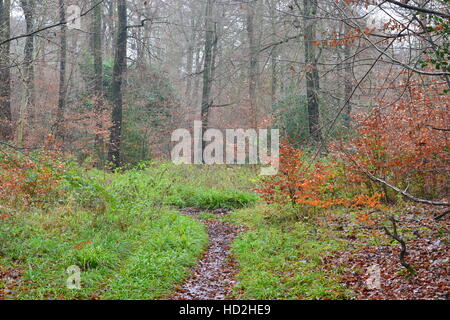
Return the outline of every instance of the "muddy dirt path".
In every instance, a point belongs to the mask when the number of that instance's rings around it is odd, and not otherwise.
[[[230,253],[230,244],[242,230],[242,227],[237,226],[226,223],[219,220],[199,220],[206,225],[209,239],[209,245],[192,274],[183,285],[179,287],[176,293],[169,297],[170,300],[223,300],[228,299],[236,282],[234,278],[237,272],[236,264]],[[200,213],[206,211],[193,209],[184,209],[180,213],[197,218]],[[226,215],[229,211],[220,209],[209,212],[215,215],[220,216]]]

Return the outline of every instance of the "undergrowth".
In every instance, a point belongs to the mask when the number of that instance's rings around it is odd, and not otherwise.
[[[3,158],[0,173],[2,180],[3,195],[0,199],[0,270],[16,269],[22,275],[13,290],[6,291],[5,298],[14,299],[153,299],[167,295],[188,276],[190,268],[195,265],[208,240],[204,225],[193,218],[181,216],[172,206],[187,206],[203,208],[239,208],[255,202],[257,197],[250,193],[231,188],[225,191],[219,183],[216,188],[197,188],[204,178],[195,167],[182,168],[166,163],[149,163],[127,171],[111,173],[95,170],[86,171],[71,162],[55,160],[51,166],[40,160],[40,154],[32,157],[19,156],[26,165],[21,169],[7,159]],[[66,269],[74,265],[81,269],[81,290],[67,289],[66,282],[69,276]],[[28,176],[27,185],[23,185],[16,180]],[[9,284],[0,282],[0,292]],[[193,175],[179,176],[180,170]],[[38,189],[44,178],[46,182],[42,189]],[[246,168],[239,168],[239,172],[246,172]],[[24,196],[27,201],[20,201]]]
[[[233,244],[232,249],[239,265],[239,272],[237,276],[238,284],[234,290],[234,295],[239,299],[270,300],[275,299],[341,299],[350,297],[352,293],[339,283],[339,269],[332,272],[325,269],[322,258],[336,252],[344,246],[343,242],[331,236],[327,230],[322,230],[315,225],[299,221],[287,210],[283,216],[281,213],[283,208],[264,205],[260,205],[254,208],[238,210],[230,215],[227,219],[228,221],[246,226],[248,231],[240,235]],[[277,211],[276,215],[272,214]]]

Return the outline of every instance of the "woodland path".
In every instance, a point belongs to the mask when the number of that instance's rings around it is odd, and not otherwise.
[[[181,213],[195,218],[206,225],[209,239],[208,249],[205,251],[191,275],[183,285],[182,284],[173,295],[168,298],[171,300],[225,300],[230,298],[233,288],[236,283],[235,276],[237,272],[236,263],[231,255],[230,245],[239,233],[243,231],[241,227],[224,222],[219,219],[198,219],[199,214],[206,211],[195,209],[182,209]],[[225,215],[230,211],[225,209],[219,209],[208,212],[220,217]]]

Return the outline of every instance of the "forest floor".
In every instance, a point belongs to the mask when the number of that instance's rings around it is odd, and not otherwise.
[[[346,266],[341,276],[341,282],[354,291],[356,299],[385,300],[450,300],[449,254],[450,250],[449,239],[450,219],[446,218],[440,221],[435,221],[429,211],[424,212],[417,207],[412,207],[411,212],[398,219],[398,223],[401,227],[402,235],[406,242],[407,251],[405,259],[414,269],[415,273],[411,275],[400,263],[399,259],[400,247],[398,243],[388,239],[376,243],[368,241],[368,237],[361,237],[357,239],[355,233],[348,233],[349,240],[356,245],[346,250],[341,250],[339,256],[327,257],[324,262],[329,265],[330,269],[340,265]],[[370,288],[367,284],[369,274],[367,270],[374,266],[380,267],[380,283],[378,288]]]
[[[182,167],[164,163],[155,163],[143,169],[139,168],[113,173],[93,170],[85,171],[76,166],[64,172],[55,189],[43,192],[41,198],[26,204],[20,194],[10,199],[0,198],[0,299],[73,299],[77,300],[98,299],[135,299],[152,300],[170,296],[189,278],[195,279],[192,272],[200,261],[205,266],[198,271],[211,278],[211,283],[223,278],[217,288],[214,298],[220,299],[230,294],[233,278],[231,274],[223,276],[227,267],[229,248],[240,228],[216,219],[204,219],[206,212],[220,208],[227,208],[215,214],[253,205],[258,201],[257,195],[248,191],[249,180],[253,178],[253,173],[246,169]],[[75,276],[67,271],[74,266],[79,268],[80,289],[72,289],[67,286],[68,280]],[[196,213],[184,214],[175,208],[201,208]],[[208,295],[204,298],[212,298],[212,292],[206,294],[207,286],[196,293]],[[247,184],[245,189],[238,187],[244,180]],[[224,263],[223,267],[218,271],[214,266]]]
[[[311,212],[296,212],[289,206],[265,204],[252,191],[257,187],[258,180],[253,171],[247,168],[199,167],[181,167],[164,164],[156,164],[142,170],[133,170],[113,174],[95,171],[80,171],[66,172],[59,189],[36,202],[25,206],[19,201],[0,204],[0,299],[167,299],[180,300],[203,299],[252,299],[256,300],[301,299],[449,299],[449,217],[436,221],[432,218],[437,214],[425,207],[401,205],[386,209],[395,213],[400,233],[407,245],[406,259],[417,272],[412,276],[406,274],[398,259],[399,245],[380,230],[362,225],[358,220],[361,209],[336,208]],[[81,269],[81,290],[71,290],[66,287],[68,277],[67,268],[77,264]],[[375,265],[380,269],[381,287],[373,289],[368,288],[369,269]]]

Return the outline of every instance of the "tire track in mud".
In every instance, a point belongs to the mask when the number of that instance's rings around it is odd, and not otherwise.
[[[182,209],[181,214],[193,217],[199,220],[206,226],[209,239],[209,244],[207,249],[204,253],[190,276],[184,284],[180,286],[176,292],[167,299],[172,300],[225,300],[229,298],[236,283],[235,276],[237,272],[236,263],[231,254],[230,246],[232,242],[243,229],[242,227],[234,225],[224,222],[219,219],[205,220],[198,219],[198,215],[203,212],[208,212],[218,216],[225,216],[230,210],[221,209],[209,211],[194,209]]]

